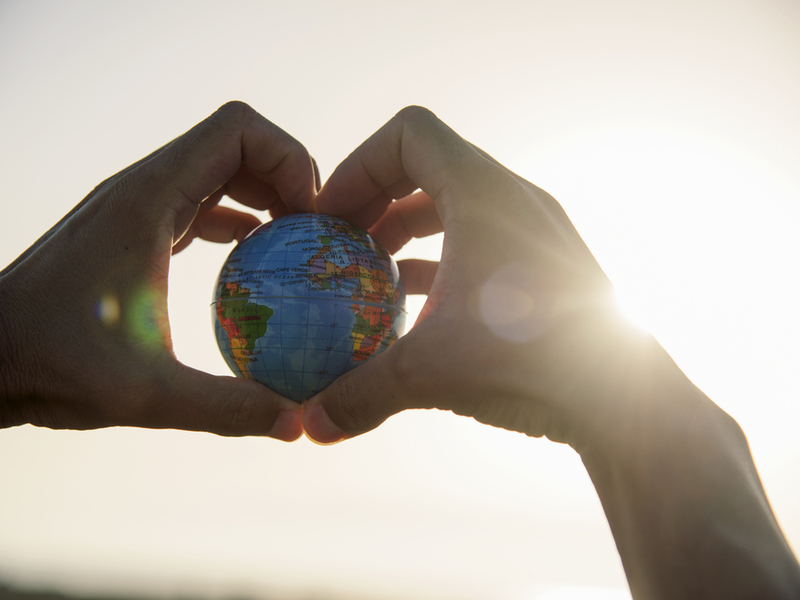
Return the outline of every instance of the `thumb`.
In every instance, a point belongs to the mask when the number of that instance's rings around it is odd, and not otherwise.
[[[422,396],[413,394],[413,374],[410,369],[404,369],[406,350],[405,338],[401,338],[385,351],[338,378],[325,389],[305,403],[303,413],[303,426],[307,437],[320,444],[331,444],[350,438],[374,429],[391,416],[408,408],[428,407],[420,402]]]
[[[226,436],[264,435],[285,441],[293,441],[302,434],[301,406],[254,381],[226,376],[215,376],[178,364],[176,373],[168,385],[159,408],[153,411],[146,427],[169,428],[209,432]]]

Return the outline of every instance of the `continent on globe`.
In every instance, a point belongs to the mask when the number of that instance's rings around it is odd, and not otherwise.
[[[295,214],[271,221],[254,230],[233,250],[223,266],[216,284],[212,310],[217,342],[225,360],[236,375],[254,379],[300,403],[323,389],[341,374],[383,351],[403,333],[405,321],[405,293],[396,264],[390,255],[364,231],[341,219],[327,215]]]
[[[325,290],[351,290],[353,299],[371,302],[382,305],[394,305],[400,292],[388,279],[383,265],[371,269],[364,256],[346,254],[346,267],[341,267],[334,262],[342,255],[335,254],[340,244],[334,245],[333,238],[328,235],[322,235],[318,238],[321,245],[320,249],[308,262],[310,284]],[[357,303],[350,306],[355,316],[355,322],[352,329],[353,360],[359,362],[369,358],[379,349],[387,327],[391,328],[393,315],[389,311],[367,304]],[[354,234],[352,226],[343,227],[336,223],[338,233],[346,237]],[[376,252],[381,253],[380,260],[387,262],[391,259],[384,249],[377,245]],[[392,343],[397,336],[389,338],[387,345]],[[347,245],[342,245],[342,251],[348,252]]]
[[[356,317],[356,323],[353,328],[353,360],[361,362],[368,359],[380,348],[380,344],[384,341],[386,331],[391,329],[392,323],[392,315],[373,306],[355,304],[350,306]],[[387,345],[392,343],[398,336],[393,332],[387,340]]]
[[[248,302],[250,291],[236,283],[229,282],[221,290],[220,301],[216,304],[217,320],[227,333],[232,357],[241,372],[246,372],[246,363],[257,360],[253,357],[256,341],[266,333],[268,320],[273,316],[274,312],[270,307]]]

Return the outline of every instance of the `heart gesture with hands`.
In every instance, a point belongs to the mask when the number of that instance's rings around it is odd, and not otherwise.
[[[800,598],[800,568],[779,528],[760,483],[746,441],[738,425],[689,381],[653,337],[628,325],[616,311],[611,284],[556,201],[453,132],[431,112],[418,107],[405,108],[344,160],[320,190],[315,162],[301,144],[247,106],[232,102],[174,141],[106,181],[0,274],[0,428],[26,423],[53,428],[89,429],[117,425],[207,431],[223,435],[266,435],[289,442],[304,433],[320,443],[333,443],[367,432],[392,415],[409,408],[440,408],[503,428],[570,444],[580,454],[598,493],[616,541],[634,598]],[[429,295],[416,325],[387,350],[342,376],[302,406],[253,381],[205,374],[181,364],[173,355],[167,312],[167,282],[171,255],[186,248],[195,237],[217,242],[240,240],[260,222],[255,216],[217,205],[223,195],[275,216],[314,210],[340,216],[366,228],[392,253],[413,238],[444,231],[441,261],[399,261],[408,292]]]

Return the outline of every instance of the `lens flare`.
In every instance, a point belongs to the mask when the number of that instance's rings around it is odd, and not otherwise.
[[[121,312],[119,300],[114,294],[106,294],[95,304],[95,314],[100,321],[107,327],[114,327],[119,321]]]
[[[478,289],[472,299],[472,310],[473,316],[488,327],[496,336],[512,342],[523,343],[533,340],[542,333],[541,307],[533,283],[535,279],[529,268],[520,264],[503,266],[493,273]]]
[[[157,291],[149,289],[143,289],[128,300],[125,307],[125,320],[129,331],[132,335],[141,345],[155,350],[170,346],[170,335],[166,305]]]

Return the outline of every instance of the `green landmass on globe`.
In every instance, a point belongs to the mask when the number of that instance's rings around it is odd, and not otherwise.
[[[256,229],[235,248],[226,261],[216,284],[212,311],[217,342],[224,358],[236,375],[257,380],[280,393],[301,402],[330,384],[335,378],[383,351],[403,333],[405,321],[405,293],[396,264],[389,254],[364,231],[343,220],[326,215],[302,214],[288,216],[267,223]]]
[[[241,287],[236,283],[229,283],[222,288],[220,299],[217,304],[217,319],[227,333],[233,359],[244,373],[246,364],[253,359],[256,341],[265,335],[267,328],[267,323],[274,313],[273,309],[263,305],[249,302],[250,293],[248,289]]]

